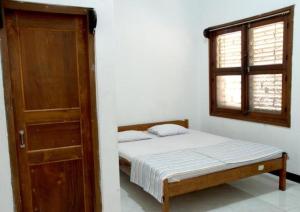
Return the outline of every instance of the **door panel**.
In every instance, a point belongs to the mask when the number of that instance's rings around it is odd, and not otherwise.
[[[88,212],[93,211],[94,189],[94,168],[91,120],[90,85],[89,78],[87,28],[86,16],[66,15],[51,14],[34,12],[25,12],[9,10],[6,14],[6,22],[8,49],[12,83],[14,114],[16,130],[18,158],[23,211],[62,212],[68,211],[77,212]]]
[[[70,108],[79,106],[77,70],[76,63],[76,36],[75,31],[68,31],[48,30],[36,28],[20,28],[20,46],[23,82],[23,94],[25,101],[25,110],[32,110],[51,109],[60,108]],[[51,95],[53,91],[58,91],[55,96]],[[33,39],[36,42],[32,42]]]
[[[83,178],[81,170],[82,170],[82,164],[80,160],[75,160],[69,161],[55,163],[44,165],[30,166],[30,172],[32,183],[33,211],[40,212],[52,212],[63,211],[65,212],[84,211],[84,205],[82,199],[84,199],[83,192],[83,183],[82,185]]]
[[[80,122],[66,122],[64,123],[39,124],[27,125],[27,142],[28,150],[35,150],[62,147],[70,146],[75,145],[80,145],[81,143],[80,126]]]
[[[28,151],[27,155],[28,159],[28,163],[29,165],[33,165],[45,163],[61,161],[82,159],[82,151],[81,146],[70,146],[72,147],[57,148],[53,148],[41,151],[42,150]]]

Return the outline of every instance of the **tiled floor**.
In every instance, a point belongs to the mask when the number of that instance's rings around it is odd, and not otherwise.
[[[226,212],[232,211],[237,212],[275,212],[279,211],[300,212],[300,184],[288,181],[287,186],[287,190],[284,192],[278,190],[278,181],[276,177],[269,175],[262,175],[238,181],[231,184],[227,184],[178,197],[171,199],[171,212],[199,212],[203,211]],[[125,212],[160,212],[161,208],[159,203],[149,195],[133,184],[129,182],[129,178],[121,172],[121,189],[122,211]]]

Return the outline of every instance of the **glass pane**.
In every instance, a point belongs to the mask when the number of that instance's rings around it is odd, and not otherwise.
[[[239,75],[226,75],[224,76],[217,76],[217,107],[223,108],[236,109],[240,109],[241,107],[241,76]]]
[[[270,24],[258,27],[252,28],[249,31],[249,64],[252,66],[259,65],[263,65],[282,64],[283,58],[283,40],[284,22],[278,22],[276,23]]]
[[[236,31],[238,32],[235,32],[224,34],[217,36],[216,40],[217,42],[217,68],[236,67],[240,67],[241,65],[241,31]]]
[[[249,76],[249,80],[250,92],[249,90],[250,110],[253,111],[260,111],[276,113],[277,112],[281,112],[282,100],[282,74],[264,74],[260,75],[251,75]]]

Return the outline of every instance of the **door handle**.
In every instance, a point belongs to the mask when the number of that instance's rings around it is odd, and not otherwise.
[[[19,133],[20,144],[20,148],[25,148],[24,135],[25,134],[24,130],[20,130]]]

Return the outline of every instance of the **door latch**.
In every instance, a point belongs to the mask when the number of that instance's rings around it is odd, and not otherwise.
[[[25,134],[24,130],[20,130],[19,133],[20,144],[20,148],[25,148],[24,135]]]

